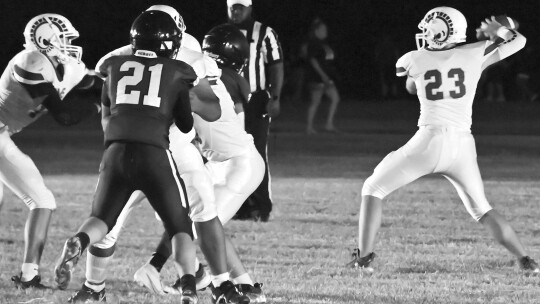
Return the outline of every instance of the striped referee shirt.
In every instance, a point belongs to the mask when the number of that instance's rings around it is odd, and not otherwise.
[[[275,63],[281,62],[283,59],[283,54],[281,46],[276,33],[273,29],[255,20],[253,24],[248,30],[242,29],[241,30],[245,36],[246,36],[250,46],[250,56],[248,66],[244,70],[242,74],[249,81],[251,92],[253,92],[267,89],[266,72],[266,67]]]

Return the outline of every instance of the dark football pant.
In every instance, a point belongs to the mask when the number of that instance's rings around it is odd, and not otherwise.
[[[180,232],[185,232],[193,237],[192,224],[189,215],[189,207],[184,183],[178,173],[170,152],[163,148],[147,144],[137,143],[114,142],[105,150],[100,167],[99,179],[94,198],[91,215],[104,221],[110,230],[115,224],[117,219],[132,193],[136,190],[141,190],[146,196],[151,205],[162,220],[165,228],[171,237]]]
[[[266,106],[269,100],[268,92],[264,91],[259,91],[253,93],[249,102],[245,108],[245,124],[246,132],[252,135],[254,139],[254,143],[257,150],[262,157],[265,163],[265,172],[264,177],[260,185],[246,201],[238,212],[239,217],[249,217],[252,211],[258,211],[260,216],[267,219],[272,209],[272,203],[270,195],[271,188],[269,168],[267,154],[267,146],[270,124],[270,118],[266,113]]]

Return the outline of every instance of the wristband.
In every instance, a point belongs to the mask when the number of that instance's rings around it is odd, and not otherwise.
[[[496,35],[501,38],[506,40],[511,32],[509,29],[504,26],[502,26],[496,31]]]

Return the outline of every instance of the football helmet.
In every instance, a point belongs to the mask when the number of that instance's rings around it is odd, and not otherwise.
[[[418,49],[423,49],[427,46],[432,49],[441,49],[450,44],[465,42],[466,38],[467,21],[463,14],[459,11],[450,7],[438,7],[429,11],[418,25],[418,27],[423,33],[416,33],[416,43]]]
[[[147,11],[159,11],[164,12],[170,15],[177,24],[181,32],[185,32],[186,28],[184,21],[182,17],[177,10],[170,6],[166,5],[153,5],[146,10]]]
[[[249,55],[249,45],[246,38],[240,30],[235,26],[231,24],[222,24],[211,29],[205,36],[203,42],[202,51],[217,61],[218,67],[230,67],[240,73],[248,61]]]
[[[71,41],[79,37],[79,34],[68,19],[58,14],[42,14],[35,17],[28,22],[24,31],[25,43],[24,45],[26,49],[39,51],[51,58],[56,57],[59,63],[66,63],[70,56],[80,61],[82,54],[82,47],[71,45]]]
[[[157,56],[171,58],[175,57],[181,44],[182,33],[176,22],[166,12],[152,10],[143,12],[136,18],[131,27],[130,34],[132,48],[134,53],[138,50],[144,50],[154,52]]]

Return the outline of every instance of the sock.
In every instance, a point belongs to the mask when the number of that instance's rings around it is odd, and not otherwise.
[[[104,283],[107,278],[107,272],[109,264],[113,257],[115,249],[115,245],[109,248],[101,248],[91,245],[87,253],[86,268],[86,283],[87,287],[91,288],[98,292],[106,285]],[[96,286],[101,289],[97,290],[94,289],[95,286]]]
[[[212,277],[212,283],[214,287],[220,287],[223,282],[230,280],[230,276],[228,272],[227,272]]]
[[[195,258],[195,272],[199,271],[200,265],[200,261],[196,256]]]
[[[149,264],[156,268],[159,273],[162,269],[168,258],[162,255],[158,252],[154,252],[152,255],[152,257],[149,262]]]
[[[81,252],[85,252],[83,251],[88,247],[90,240],[90,239],[87,233],[83,232],[80,232],[76,234],[75,237],[78,237],[81,243]]]
[[[37,264],[31,263],[23,263],[21,269],[22,274],[21,276],[21,280],[26,282],[32,280],[38,273],[39,266]]]
[[[252,279],[248,273],[247,272],[237,277],[232,279],[233,283],[236,285],[241,284],[245,284],[249,285],[254,286],[254,283]]]
[[[98,293],[102,291],[105,287],[105,283],[104,281],[100,283],[96,283],[90,282],[88,280],[83,284],[87,287],[93,290],[93,291]]]

